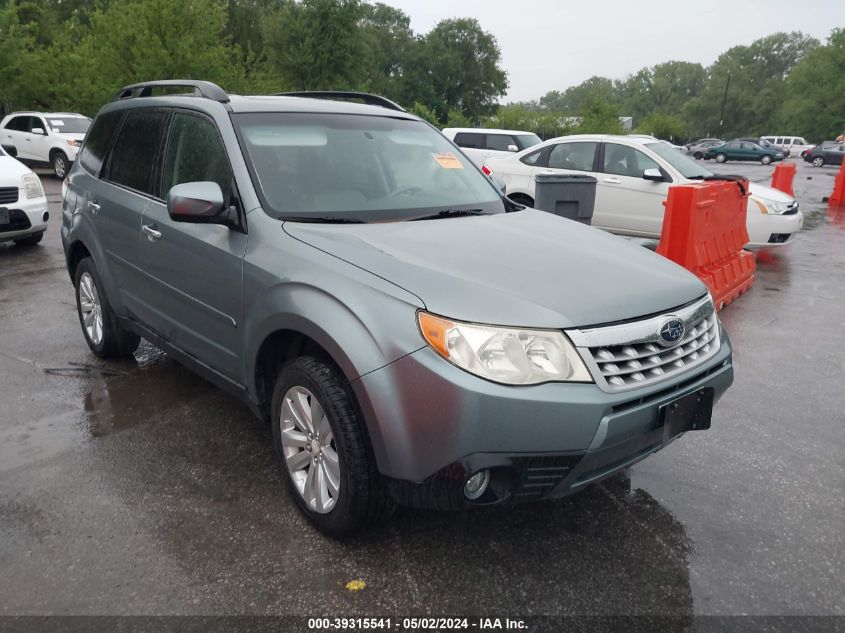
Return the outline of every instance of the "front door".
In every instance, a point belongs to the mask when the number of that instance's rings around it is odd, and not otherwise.
[[[664,211],[663,202],[668,194],[668,183],[651,181],[642,178],[646,169],[660,169],[660,166],[643,152],[631,146],[606,141],[601,162],[601,172],[598,176],[598,184],[593,225],[616,232],[645,237],[657,237],[661,234]]]
[[[146,309],[143,320],[171,343],[221,374],[240,383],[240,342],[242,335],[242,268],[247,242],[246,232],[221,225],[175,222],[168,214],[165,200],[171,187],[188,182],[210,181],[220,184],[225,200],[238,205],[231,167],[215,123],[199,113],[175,110],[162,163],[161,195],[148,206],[143,217],[142,262],[148,279],[144,288]]]

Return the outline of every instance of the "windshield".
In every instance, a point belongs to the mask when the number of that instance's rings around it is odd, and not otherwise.
[[[280,217],[320,220],[385,221],[409,219],[448,210],[462,210],[492,213],[505,211],[503,199],[488,179],[483,175],[439,133],[423,122],[388,117],[315,113],[252,113],[233,116],[241,143],[248,157],[254,181],[267,211]]]
[[[704,168],[701,164],[675,148],[662,142],[645,144],[648,148],[667,162],[685,178],[696,179],[712,175],[712,172]]]
[[[82,134],[86,133],[91,124],[91,120],[81,117],[67,117],[63,118],[55,117],[47,117],[47,123],[52,132],[63,134]]]
[[[538,144],[543,141],[535,134],[524,134],[522,135],[517,135],[516,137],[518,141],[520,146],[520,150],[523,150]]]

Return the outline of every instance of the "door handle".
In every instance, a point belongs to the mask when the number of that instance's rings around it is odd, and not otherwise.
[[[158,240],[162,237],[162,233],[160,231],[156,230],[155,225],[142,225],[142,230],[147,236],[150,241],[154,241]]]
[[[613,184],[620,184],[621,182],[618,178],[610,177],[609,178],[605,178],[604,177],[603,182]]]
[[[101,206],[95,202],[91,201],[90,203],[89,201],[89,207],[94,215],[96,215],[100,210]]]

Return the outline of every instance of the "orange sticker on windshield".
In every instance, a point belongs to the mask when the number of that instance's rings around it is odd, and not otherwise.
[[[435,160],[443,169],[463,169],[463,166],[456,156],[451,153],[440,153],[436,154],[432,154]]]

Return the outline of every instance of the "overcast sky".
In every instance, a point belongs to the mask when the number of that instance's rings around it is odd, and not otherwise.
[[[824,41],[833,27],[845,27],[845,0],[577,0],[380,0],[406,12],[410,17],[413,31],[424,34],[440,20],[453,17],[476,17],[485,30],[496,36],[502,52],[502,63],[508,74],[510,87],[505,102],[535,99],[552,90],[562,90],[594,75],[621,78],[644,67],[671,60],[698,62],[707,66],[732,45],[746,44],[773,32],[800,30]]]

